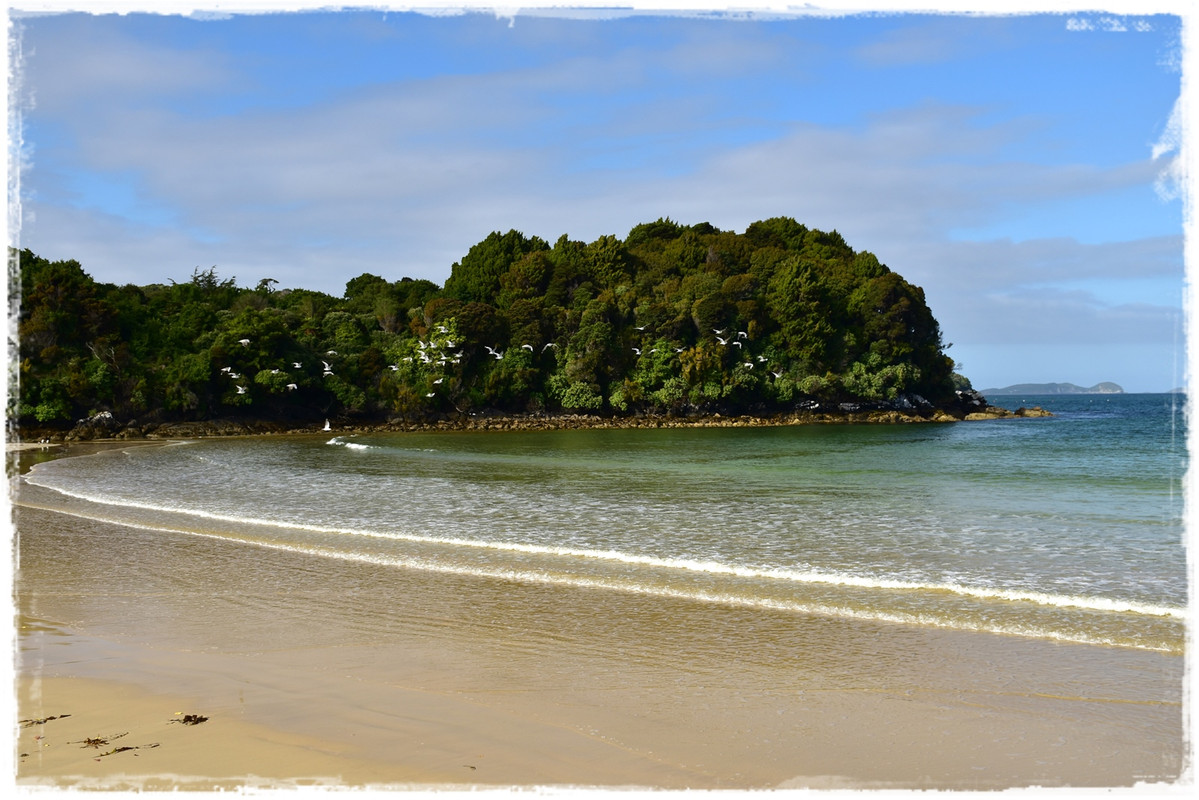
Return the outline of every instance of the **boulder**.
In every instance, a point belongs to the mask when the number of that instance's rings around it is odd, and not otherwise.
[[[75,425],[65,436],[65,440],[87,440],[105,438],[109,438],[123,427],[109,411],[101,411],[87,418],[78,420]]]

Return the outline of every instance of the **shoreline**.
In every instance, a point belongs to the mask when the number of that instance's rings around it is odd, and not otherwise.
[[[1182,691],[1185,656],[976,633],[706,606],[698,603],[347,563],[253,546],[89,521],[15,499],[22,568],[16,573],[18,702],[13,721],[60,717],[17,730],[15,776],[20,789],[360,789],[395,790],[970,789],[1171,786],[1191,773]],[[167,439],[108,439],[12,449],[9,461],[71,457],[115,448],[169,443]],[[768,651],[737,650],[733,633],[749,629]],[[200,725],[173,724],[177,712],[209,717]],[[100,752],[84,744],[89,738],[109,741]]]
[[[973,411],[952,414],[941,408],[922,413],[886,408],[827,411],[796,411],[767,414],[628,415],[624,416],[570,413],[550,414],[521,414],[481,413],[444,415],[422,420],[326,420],[327,429],[318,422],[303,424],[253,418],[217,418],[212,420],[140,423],[136,420],[122,423],[103,413],[79,422],[71,429],[11,426],[5,433],[9,450],[35,448],[75,442],[116,440],[120,441],[195,438],[214,436],[278,435],[292,434],[463,431],[512,431],[531,430],[709,428],[714,427],[774,427],[808,425],[903,424],[931,424],[1052,417],[1051,413],[1038,406],[1009,409],[988,405]]]

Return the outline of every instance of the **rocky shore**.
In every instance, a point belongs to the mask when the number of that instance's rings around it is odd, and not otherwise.
[[[820,424],[896,424],[941,423],[1028,417],[1047,417],[1053,414],[1038,407],[1010,410],[988,404],[982,396],[973,392],[960,395],[957,405],[939,409],[921,403],[903,402],[880,408],[848,403],[827,407],[814,403],[782,413],[725,415],[720,413],[677,415],[522,414],[518,415],[486,412],[441,414],[419,419],[336,419],[316,421],[286,421],[251,418],[218,418],[200,421],[161,421],[119,420],[107,411],[99,413],[68,428],[9,428],[10,443],[50,443],[101,440],[169,439],[276,434],[307,434],[323,432],[354,433],[448,430],[481,431],[582,429],[589,428],[669,428],[774,426]]]

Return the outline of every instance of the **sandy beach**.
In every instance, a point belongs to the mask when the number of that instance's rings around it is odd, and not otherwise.
[[[552,787],[687,789],[850,788],[1174,787],[1189,774],[1182,691],[1184,658],[1157,653],[724,607],[693,602],[347,563],[197,536],[111,524],[102,509],[67,503],[47,490],[20,486],[16,498],[17,787],[123,789]]]

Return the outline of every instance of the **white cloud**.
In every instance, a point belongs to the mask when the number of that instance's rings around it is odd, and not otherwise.
[[[1184,98],[1180,97],[1175,103],[1168,120],[1161,135],[1151,148],[1152,159],[1156,162],[1171,154],[1177,155],[1180,149],[1183,133],[1183,108]],[[1164,202],[1176,200],[1182,196],[1184,185],[1184,177],[1181,158],[1174,157],[1166,160],[1163,166],[1159,167],[1159,172],[1154,184],[1155,191],[1160,199]]]
[[[18,80],[24,91],[26,102],[34,105],[40,114],[70,116],[100,104],[120,108],[154,99],[160,100],[185,92],[229,90],[237,85],[238,79],[223,53],[211,50],[181,50],[130,37],[111,25],[94,23],[94,17],[67,15],[54,21],[54,36],[30,36],[24,33],[29,23],[15,22],[16,34],[25,38],[21,63],[16,65]]]

